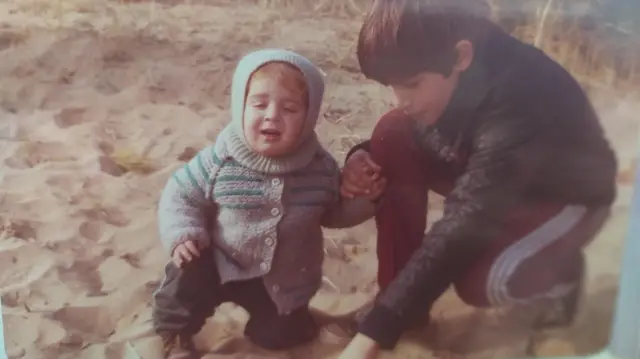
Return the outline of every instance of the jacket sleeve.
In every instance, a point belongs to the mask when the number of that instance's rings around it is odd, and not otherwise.
[[[354,153],[358,150],[362,149],[368,152],[370,152],[370,140],[366,140],[352,147],[347,153],[345,157],[345,161]]]
[[[373,202],[366,198],[362,197],[358,197],[351,199],[342,198],[340,197],[334,204],[327,209],[322,218],[321,225],[327,228],[338,229],[354,227],[370,219],[374,216],[377,209],[377,203]]]
[[[219,167],[220,159],[216,154],[214,145],[202,150],[181,168],[175,171],[168,181],[161,195],[158,207],[158,219],[160,240],[167,251],[171,254],[176,246],[187,239],[197,239],[210,245],[209,230],[209,220],[215,209],[214,203],[210,197],[210,179]]]
[[[448,287],[456,277],[466,270],[474,255],[488,246],[499,232],[501,221],[514,202],[531,173],[535,172],[544,157],[543,141],[534,141],[535,125],[518,119],[511,118],[502,113],[495,113],[477,129],[465,171],[457,180],[454,189],[446,199],[443,217],[435,223],[425,237],[423,243],[395,279],[380,296],[375,306],[360,327],[360,332],[378,342],[382,349],[393,349],[412,317],[429,309],[431,305]]]

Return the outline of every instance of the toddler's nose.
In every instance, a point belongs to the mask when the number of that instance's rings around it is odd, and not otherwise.
[[[273,121],[279,119],[280,111],[278,107],[274,104],[273,104],[269,106],[265,112],[265,120]]]

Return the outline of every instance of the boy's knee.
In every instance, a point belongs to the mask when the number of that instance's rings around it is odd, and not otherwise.
[[[371,142],[386,141],[391,141],[406,140],[406,137],[411,134],[414,123],[413,119],[401,110],[393,109],[382,115],[377,121],[372,134]]]
[[[414,120],[401,110],[394,109],[386,113],[378,120],[371,136],[370,145],[371,152],[374,157],[378,157],[382,156],[387,157],[403,156],[408,152],[416,149],[414,137]]]

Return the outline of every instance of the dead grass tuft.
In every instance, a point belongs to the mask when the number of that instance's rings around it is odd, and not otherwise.
[[[261,6],[269,8],[286,9],[298,9],[311,10],[316,14],[320,13],[331,16],[338,17],[358,16],[363,14],[367,11],[370,1],[360,0],[321,0],[318,2],[313,2],[294,0],[260,0],[259,2]]]
[[[116,148],[109,156],[114,163],[125,172],[131,172],[141,174],[148,174],[155,171],[155,167],[151,160],[146,156],[125,148]]]

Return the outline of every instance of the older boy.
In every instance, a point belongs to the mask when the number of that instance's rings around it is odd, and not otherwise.
[[[536,325],[568,325],[573,319],[584,271],[583,247],[589,243],[604,223],[615,197],[616,159],[587,96],[567,71],[539,50],[512,37],[470,6],[481,1],[459,0],[376,0],[361,29],[357,51],[360,65],[365,76],[393,89],[398,107],[380,118],[370,140],[353,148],[344,168],[343,195],[356,196],[365,193],[370,184],[383,177],[388,181],[377,217],[380,294],[359,327],[358,333],[340,357],[350,359],[375,358],[378,348],[392,349],[402,333],[420,317],[424,318],[434,302],[452,284],[461,298],[473,306],[501,306],[521,302],[546,302]],[[430,190],[446,196],[444,213],[425,236],[427,195]]]

